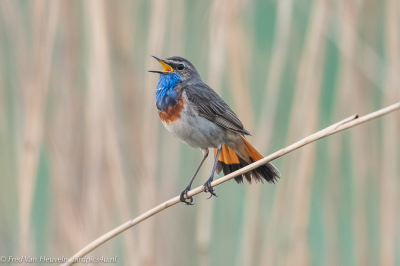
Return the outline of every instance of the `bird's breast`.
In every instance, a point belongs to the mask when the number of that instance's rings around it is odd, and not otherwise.
[[[176,121],[181,118],[181,114],[185,107],[186,100],[184,96],[182,96],[175,106],[168,106],[168,108],[164,111],[159,110],[158,112],[159,114],[160,119],[166,124],[168,125],[173,122]]]

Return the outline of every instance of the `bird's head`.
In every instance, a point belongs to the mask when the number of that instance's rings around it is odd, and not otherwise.
[[[164,68],[163,70],[159,71],[150,71],[148,72],[158,73],[162,75],[178,74],[181,78],[181,82],[185,82],[196,81],[198,80],[201,81],[201,79],[197,71],[193,65],[187,60],[181,57],[177,56],[170,57],[165,59],[161,59],[157,57],[153,56]]]

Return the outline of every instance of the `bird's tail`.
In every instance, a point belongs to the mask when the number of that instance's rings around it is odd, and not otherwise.
[[[217,166],[216,170],[218,175],[222,170],[225,176],[239,169],[248,165],[249,163],[245,160],[239,156],[230,148],[224,144],[219,157]],[[274,183],[280,176],[278,169],[271,163],[267,163],[257,168],[242,175],[238,176],[234,178],[237,183],[243,183],[243,176],[251,184],[252,179],[259,183],[265,181]],[[263,158],[263,157],[247,140],[243,138],[244,144],[244,148],[251,162],[257,161]],[[215,149],[215,154],[216,156],[217,149]]]

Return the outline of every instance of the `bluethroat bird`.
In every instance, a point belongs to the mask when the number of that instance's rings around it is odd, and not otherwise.
[[[160,71],[148,71],[160,74],[155,98],[159,116],[164,126],[176,137],[191,147],[198,148],[202,151],[203,157],[198,167],[186,188],[180,195],[180,200],[187,204],[192,204],[193,199],[187,195],[191,188],[192,183],[202,165],[209,153],[209,148],[214,148],[215,159],[210,178],[204,183],[204,191],[211,193],[210,197],[217,196],[211,185],[215,170],[218,174],[222,171],[226,175],[263,158],[263,156],[243,137],[250,134],[244,127],[238,117],[217,93],[204,83],[193,65],[186,59],[176,56],[165,59],[161,59],[153,56],[165,68]],[[278,169],[269,162],[255,169],[233,179],[238,183],[243,183],[243,176],[250,184],[252,180],[259,181],[275,182],[280,176]]]

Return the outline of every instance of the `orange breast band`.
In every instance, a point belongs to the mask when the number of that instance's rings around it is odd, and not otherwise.
[[[175,121],[181,118],[181,112],[184,108],[184,104],[186,103],[186,99],[182,96],[181,98],[175,106],[169,106],[166,111],[158,111],[160,119],[164,122],[169,125],[170,123]]]

